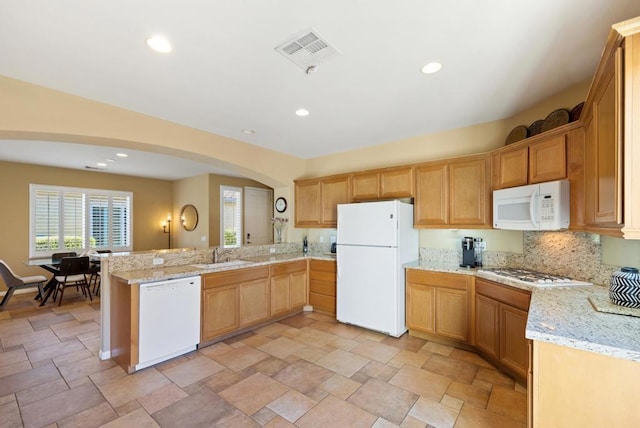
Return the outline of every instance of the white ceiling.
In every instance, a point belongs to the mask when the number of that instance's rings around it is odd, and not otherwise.
[[[164,119],[303,158],[310,158],[509,117],[564,88],[591,78],[612,23],[640,15],[640,1],[625,0],[468,0],[446,1],[420,0],[315,0],[226,0],[222,1],[112,0],[103,2],[80,0],[1,0],[0,5],[0,74]],[[312,26],[342,54],[319,65],[317,72],[309,75],[274,50],[282,41]],[[143,40],[155,32],[169,37],[175,51],[162,56],[149,50]],[[0,151],[0,160],[10,153],[35,163],[28,141]],[[97,162],[91,158],[100,148],[70,145],[77,156],[87,155],[80,166]],[[433,60],[443,63],[443,69],[433,76],[420,73],[421,66]],[[312,112],[308,117],[300,118],[293,113],[302,106]],[[212,166],[185,161],[186,170]],[[156,170],[162,179],[167,166],[158,161]],[[61,151],[68,149],[49,142],[46,146]],[[244,129],[256,130],[254,135],[243,134]]]

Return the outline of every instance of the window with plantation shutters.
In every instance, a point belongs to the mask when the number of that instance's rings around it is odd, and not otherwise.
[[[131,240],[131,213],[132,193],[38,185],[32,184],[30,188],[31,201],[30,212],[30,257],[47,257],[54,253],[72,251],[79,253],[94,250],[130,251],[132,247]]]
[[[220,208],[221,212],[220,216],[221,230],[220,236],[221,246],[230,248],[233,247],[240,247],[242,242],[242,189],[236,187],[220,186]]]

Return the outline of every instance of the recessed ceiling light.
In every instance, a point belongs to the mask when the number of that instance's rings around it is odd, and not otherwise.
[[[431,62],[422,67],[421,72],[425,74],[430,74],[438,72],[442,67],[442,64],[437,62]]]
[[[107,162],[113,163],[111,162],[116,162],[114,161],[116,160],[110,158],[106,159],[107,161]]]
[[[128,156],[128,155],[124,153],[117,153],[116,156],[123,158],[129,157]]]
[[[97,166],[102,167],[106,167],[107,165],[107,164],[103,162],[99,162],[98,164],[97,162]]]
[[[298,116],[303,117],[307,116],[311,113],[309,111],[303,108],[296,110],[295,114]]]
[[[154,36],[148,37],[145,41],[148,46],[153,50],[160,53],[168,53],[172,51],[172,47],[168,40],[164,36],[155,35]]]
[[[249,129],[245,129],[241,131],[244,132],[242,133],[249,135],[255,134],[255,130]]]

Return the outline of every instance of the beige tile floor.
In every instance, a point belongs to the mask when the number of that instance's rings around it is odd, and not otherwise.
[[[71,290],[60,308],[51,304],[39,309],[30,295],[13,296],[7,311],[0,312],[0,426],[5,427],[250,427],[257,426],[280,427],[526,427],[526,390],[475,354],[404,335],[397,339],[359,328],[338,323],[330,317],[316,313],[301,314],[129,375],[111,361],[100,361],[97,357],[99,345],[99,302],[90,303],[73,297]]]

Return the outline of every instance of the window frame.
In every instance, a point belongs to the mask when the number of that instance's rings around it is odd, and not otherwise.
[[[60,186],[36,184],[31,183],[29,187],[29,258],[41,258],[50,257],[53,253],[66,251],[87,252],[94,249],[111,250],[115,252],[126,251],[132,251],[133,245],[133,192]],[[39,192],[52,192],[58,195],[57,223],[58,231],[58,237],[64,236],[64,217],[65,193],[74,193],[81,194],[83,203],[81,232],[83,243],[82,248],[64,248],[64,239],[58,239],[58,247],[38,251],[36,243],[37,234],[36,227],[36,217],[37,197]],[[107,203],[106,223],[107,231],[106,235],[107,245],[91,247],[92,225],[92,197],[106,197]],[[125,224],[124,231],[120,233],[121,240],[128,244],[115,246],[113,232],[109,228],[113,225],[114,217],[114,201],[116,202],[115,206],[124,209]]]
[[[220,233],[219,246],[225,248],[238,248],[242,246],[243,242],[243,230],[244,226],[243,221],[243,216],[244,204],[243,200],[244,192],[242,187],[224,185],[220,185],[220,198],[219,196],[220,204]],[[234,210],[238,217],[234,219],[238,222],[238,229],[236,235],[236,245],[227,245],[225,242],[225,214],[224,216],[225,208],[225,191],[231,191],[236,192],[240,195],[238,197],[239,208]]]

